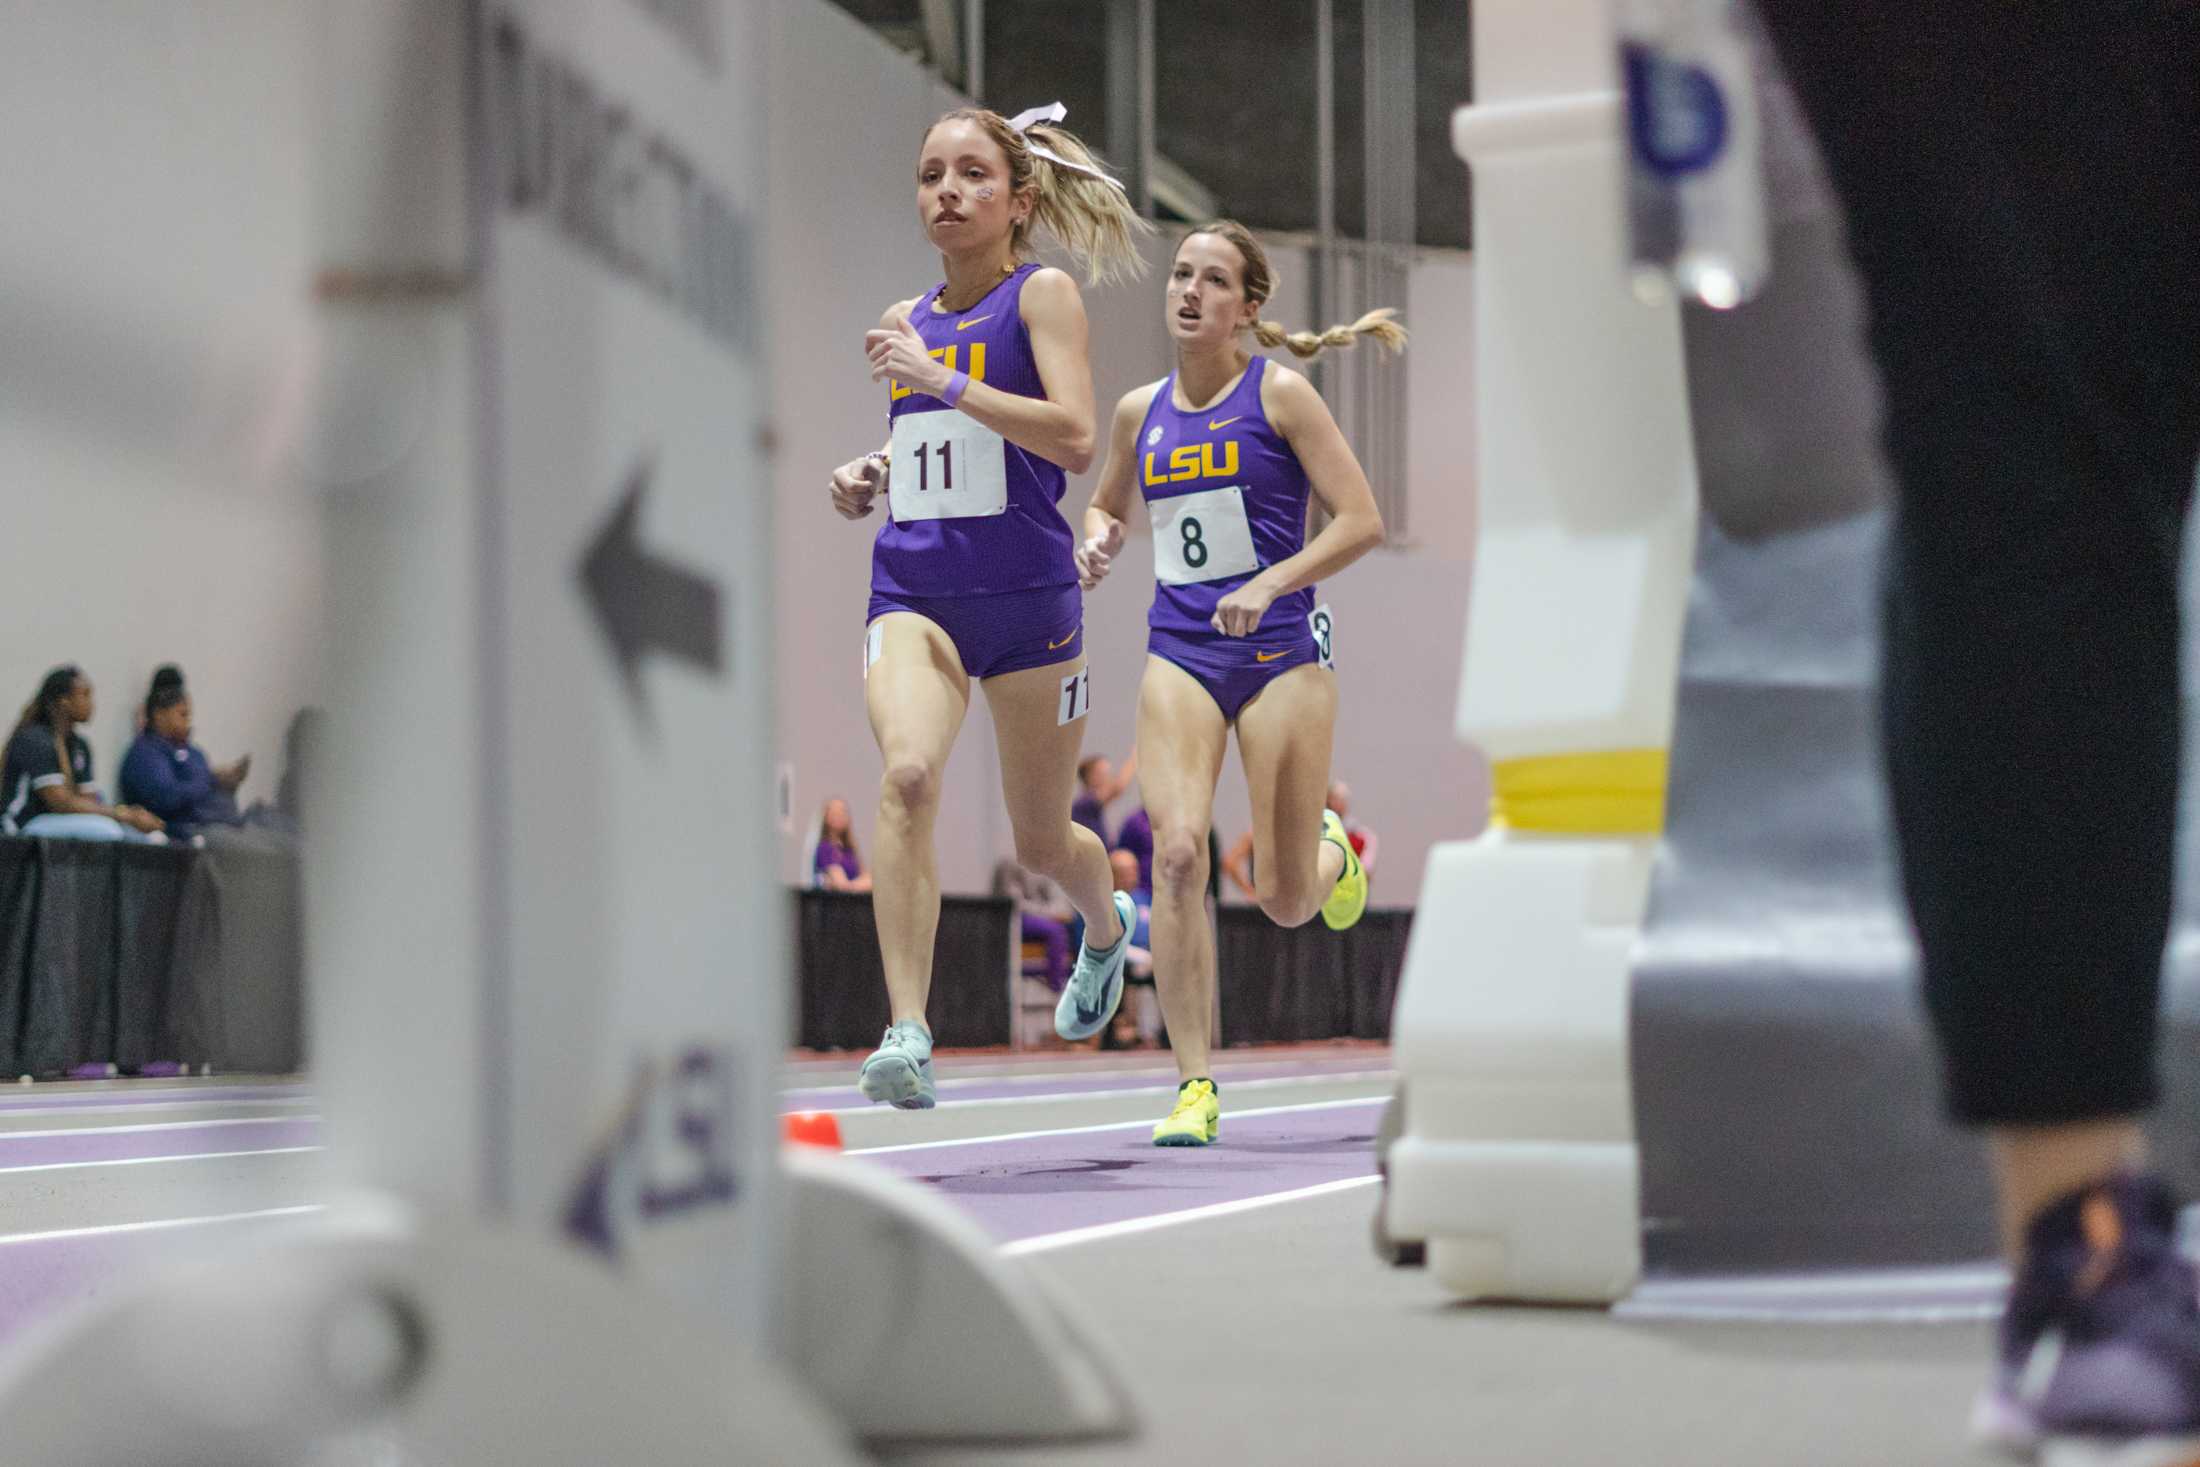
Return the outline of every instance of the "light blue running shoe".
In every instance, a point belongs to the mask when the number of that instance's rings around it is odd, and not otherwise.
[[[1118,891],[1113,894],[1113,904],[1123,929],[1120,940],[1104,952],[1097,952],[1088,944],[1082,945],[1074,968],[1057,1007],[1055,1022],[1058,1035],[1069,1041],[1081,1041],[1100,1031],[1115,1015],[1123,993],[1123,972],[1131,934],[1137,922],[1137,907],[1129,893]]]
[[[859,1088],[867,1099],[905,1109],[930,1109],[936,1104],[932,1067],[932,1038],[927,1028],[915,1021],[898,1021],[886,1030],[879,1048],[869,1055],[860,1069]]]

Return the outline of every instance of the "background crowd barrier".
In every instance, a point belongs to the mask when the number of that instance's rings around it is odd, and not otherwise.
[[[287,851],[0,838],[0,1075],[55,1077],[82,1066],[112,1064],[130,1070],[165,1061],[234,1072],[288,1073],[304,1067],[299,875],[296,857]]]

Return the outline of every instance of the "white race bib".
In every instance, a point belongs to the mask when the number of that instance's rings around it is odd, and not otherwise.
[[[1170,584],[1193,584],[1249,574],[1260,568],[1252,539],[1241,486],[1233,486],[1152,501],[1149,506],[1153,521],[1157,580]]]
[[[1315,609],[1309,616],[1309,629],[1316,643],[1319,666],[1334,669],[1334,618],[1331,609],[1326,603]]]
[[[905,414],[894,420],[889,485],[890,512],[897,523],[990,516],[1003,513],[1007,506],[1004,438],[959,411],[944,409]]]
[[[1086,716],[1090,706],[1089,665],[1061,679],[1058,726],[1064,726]]]

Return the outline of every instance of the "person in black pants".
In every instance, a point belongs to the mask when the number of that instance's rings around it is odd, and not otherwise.
[[[1900,488],[1885,583],[1884,737],[1903,871],[1954,1118],[1989,1130],[2014,1283],[2003,1328],[2002,1371],[1978,1422],[1990,1437],[2061,1460],[2180,1465],[2200,1460],[2200,1319],[2192,1271],[2173,1251],[2174,1199],[2148,1168],[2138,1119],[2152,1105],[2161,961],[2170,918],[2179,742],[2179,559],[2200,448],[2200,4],[2190,0],[1759,0],[1758,9],[1822,147],[1870,306],[1870,343],[1884,382],[1886,443]]]

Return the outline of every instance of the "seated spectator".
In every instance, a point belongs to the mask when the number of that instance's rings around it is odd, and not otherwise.
[[[831,797],[821,808],[811,865],[813,887],[832,891],[866,893],[872,891],[872,877],[863,864],[853,830],[849,808],[843,798]]]
[[[1079,919],[1062,886],[1048,877],[1024,868],[1012,859],[1002,859],[993,870],[993,895],[1013,899],[1018,903],[1022,941],[1041,943],[1046,958],[1045,982],[1058,994],[1067,983],[1074,944],[1073,926]]]
[[[1151,892],[1154,846],[1151,821],[1145,809],[1141,806],[1126,817],[1112,844],[1114,849],[1127,851],[1136,857],[1139,867],[1139,889]]]
[[[208,826],[237,826],[245,823],[234,796],[250,771],[249,755],[220,768],[212,766],[204,750],[192,743],[193,705],[179,670],[170,664],[156,671],[144,709],[144,726],[122,763],[118,781],[123,800],[143,807],[165,821],[172,837],[188,837]]]
[[[1106,807],[1122,796],[1136,779],[1137,756],[1135,747],[1119,772],[1107,757],[1100,755],[1087,756],[1078,763],[1079,790],[1073,801],[1072,821],[1092,831],[1107,847],[1115,845],[1104,824]]]
[[[104,840],[149,839],[163,834],[163,822],[154,814],[131,805],[110,806],[94,782],[91,751],[77,728],[94,717],[94,686],[72,665],[50,671],[21,717],[0,760],[0,830],[36,837]]]
[[[1352,820],[1350,814],[1351,791],[1343,781],[1332,783],[1327,798],[1327,807],[1338,815],[1344,823],[1348,839],[1365,870],[1372,875],[1376,864],[1378,841],[1374,832],[1369,828]]]
[[[1145,977],[1151,974],[1151,917],[1152,895],[1151,890],[1141,884],[1138,861],[1135,854],[1127,850],[1118,849],[1110,853],[1111,868],[1115,889],[1132,895],[1137,908],[1137,920],[1131,935],[1131,955],[1128,966],[1135,969],[1143,965]]]

